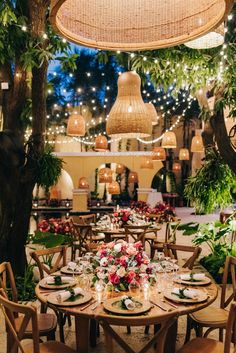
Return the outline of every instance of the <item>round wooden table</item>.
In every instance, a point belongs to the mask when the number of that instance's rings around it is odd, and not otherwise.
[[[150,297],[153,303],[155,303],[160,306],[153,305],[149,311],[142,315],[131,316],[117,315],[106,312],[101,304],[94,310],[92,310],[93,306],[92,304],[84,310],[85,305],[67,307],[48,305],[55,310],[75,316],[76,348],[78,353],[88,353],[90,325],[90,320],[94,319],[100,322],[103,327],[105,332],[107,352],[112,353],[112,339],[114,339],[124,348],[126,352],[131,353],[135,352],[114,330],[110,325],[129,326],[140,326],[155,325],[162,324],[161,328],[149,342],[140,352],[145,352],[157,341],[157,345],[162,345],[168,329],[178,316],[188,314],[206,307],[210,305],[216,299],[218,291],[216,284],[213,282],[206,286],[194,286],[194,289],[201,289],[206,292],[208,296],[206,301],[196,304],[173,303],[177,307],[173,307],[169,301],[163,302],[163,294],[159,293],[155,290],[150,291]],[[37,285],[36,290],[36,296],[43,304],[47,303],[47,295],[52,292],[50,290],[46,290]],[[115,296],[124,295],[124,291],[119,293],[114,293]],[[93,298],[97,294],[93,292]],[[178,287],[177,283],[173,285]]]

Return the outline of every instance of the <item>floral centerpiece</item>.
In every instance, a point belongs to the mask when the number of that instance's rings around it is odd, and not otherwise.
[[[39,244],[43,245],[48,248],[70,243],[71,243],[72,239],[73,229],[72,225],[69,220],[64,220],[60,218],[51,218],[47,220],[45,218],[37,224],[37,228],[34,233],[35,234],[30,234],[28,238],[28,242],[35,244]]]
[[[124,242],[118,243],[111,242],[106,244],[102,244],[99,249],[93,260],[94,273],[93,284],[100,280],[104,281],[104,283],[109,283],[116,291],[127,291],[131,282],[135,280],[139,283],[144,279],[149,281],[151,284],[155,282],[155,264],[151,263],[149,258],[143,249],[141,242],[131,243]]]
[[[145,217],[150,219],[156,217],[159,223],[168,222],[168,221],[172,221],[174,220],[176,216],[174,208],[170,206],[170,205],[166,203],[162,203],[158,202],[153,209],[150,205],[143,201],[136,201],[138,202],[133,202],[131,203],[131,207],[132,211],[147,216]]]

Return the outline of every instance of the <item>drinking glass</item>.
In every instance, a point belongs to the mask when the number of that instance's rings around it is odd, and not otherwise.
[[[100,280],[96,282],[95,287],[96,292],[96,296],[98,303],[101,303],[103,298],[103,293],[105,288],[104,284],[102,280]]]
[[[128,287],[129,289],[130,295],[132,296],[136,296],[140,295],[140,286],[139,282],[135,279],[133,279],[130,283]]]

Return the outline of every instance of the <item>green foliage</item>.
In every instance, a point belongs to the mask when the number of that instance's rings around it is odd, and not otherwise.
[[[48,192],[49,188],[55,184],[60,176],[63,165],[64,162],[59,158],[54,155],[53,156],[52,149],[50,146],[46,146],[44,152],[38,161],[38,165],[37,178],[36,183],[40,186],[44,188],[45,188],[46,192]]]
[[[196,222],[192,222],[184,224],[178,226],[178,230],[183,231],[183,235],[188,236],[195,235],[192,241],[196,246],[201,246],[202,244],[206,244],[210,251],[209,255],[205,256],[200,260],[201,264],[205,267],[214,278],[217,282],[221,282],[226,256],[236,256],[235,247],[234,249],[233,239],[236,227],[236,220],[234,219],[236,212],[235,212],[225,221],[227,222],[223,224],[218,221],[213,222],[204,224],[200,224]]]
[[[206,157],[203,165],[197,172],[195,176],[188,178],[185,187],[184,193],[187,199],[191,201],[195,205],[196,213],[210,213],[216,209],[214,208],[220,207],[222,209],[231,204],[232,200],[231,191],[235,186],[236,182],[236,178],[234,174],[230,169],[227,164],[226,165],[218,152],[212,149],[208,149],[206,153]]]
[[[36,230],[34,235],[30,237],[31,243],[34,244],[38,244],[43,245],[47,248],[50,248],[62,245],[69,244],[72,242],[72,237],[69,235],[59,234],[47,232],[41,232],[40,230]]]
[[[22,276],[17,276],[15,277],[16,285],[18,296],[18,300],[21,301],[31,301],[36,300],[35,289],[36,284],[35,284],[34,280],[33,271],[34,265],[29,264],[25,269],[24,275]],[[10,296],[12,295],[9,292]]]

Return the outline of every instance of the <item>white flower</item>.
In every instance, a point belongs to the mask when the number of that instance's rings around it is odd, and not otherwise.
[[[114,251],[116,252],[120,252],[121,251],[122,243],[118,243],[114,245]]]
[[[100,266],[106,267],[108,264],[108,259],[105,257],[103,257],[100,261]]]
[[[126,271],[124,267],[123,266],[121,267],[117,270],[117,275],[120,277],[124,277],[126,273]]]
[[[106,273],[102,271],[97,273],[97,277],[100,279],[105,279],[106,277]]]

